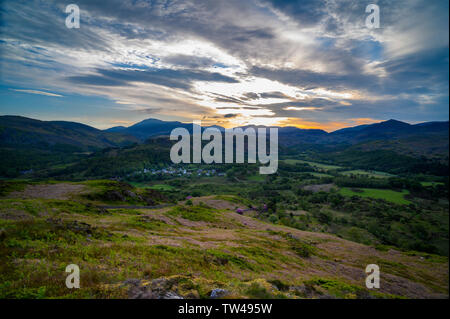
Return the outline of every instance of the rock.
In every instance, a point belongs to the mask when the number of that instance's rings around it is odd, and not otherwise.
[[[125,201],[126,199],[124,195],[119,191],[113,190],[108,190],[103,194],[103,198],[109,201]]]
[[[179,278],[174,276],[174,277],[165,278],[161,278],[155,279],[151,281],[145,281],[137,279],[130,279],[123,282],[123,284],[131,286],[128,292],[129,299],[184,299],[184,297],[179,294],[177,290],[177,286]],[[190,294],[193,296],[195,294]]]
[[[185,298],[188,299],[200,299],[200,295],[199,295],[198,291],[194,290],[191,290],[185,294]]]
[[[129,190],[125,190],[124,193],[126,196],[133,198],[137,198],[137,195],[133,192]]]
[[[299,240],[299,238],[295,236],[291,233],[288,233],[287,232],[286,237],[290,238],[294,240]]]
[[[210,298],[213,299],[222,298],[230,294],[230,292],[229,291],[224,289],[216,288],[217,289],[213,289],[210,294]]]
[[[173,292],[169,291],[164,294],[160,295],[158,299],[184,299],[183,297]]]
[[[113,214],[106,209],[101,207],[100,207],[98,207],[97,212],[98,214],[103,215],[110,215]]]
[[[141,281],[140,279],[136,279],[132,278],[133,279],[128,279],[124,281],[122,286],[129,285],[138,285]]]
[[[88,211],[93,211],[98,214],[103,215],[111,215],[111,213],[106,209],[102,207],[98,207],[90,203],[85,204],[87,212]]]
[[[303,298],[316,298],[321,297],[322,293],[318,291],[317,292],[313,285],[302,285],[300,286],[290,286],[289,288],[289,292],[295,295],[299,296]]]

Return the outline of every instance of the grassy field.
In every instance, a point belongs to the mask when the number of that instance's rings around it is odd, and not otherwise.
[[[359,175],[368,177],[381,178],[386,178],[393,177],[394,175],[384,172],[375,171],[357,170],[350,170],[348,171],[340,172],[340,174],[348,176],[353,175]]]
[[[263,182],[265,179],[265,175],[255,174],[257,175],[253,175],[247,178],[250,181]]]
[[[341,166],[325,164],[309,161],[294,159],[286,159],[283,161],[287,164],[289,164],[304,163],[308,164],[318,169],[327,171],[330,170],[340,169],[342,168]]]
[[[325,173],[311,172],[313,173],[309,173],[312,175],[319,178],[324,177],[332,177],[334,176]]]
[[[385,189],[380,189],[360,188],[356,189],[346,188],[341,188],[339,192],[344,196],[355,196],[368,197],[376,199],[383,199],[397,204],[406,205],[412,203],[403,197],[408,194],[410,193],[405,190],[403,192],[399,192],[391,190]]]
[[[171,186],[172,185],[162,184],[156,184],[148,187],[148,188],[156,190],[165,191],[170,191],[175,190],[175,187]]]
[[[130,296],[130,278],[136,278],[140,280],[135,288],[157,294],[166,293],[176,294],[188,299],[209,298],[212,290],[217,288],[226,289],[230,298],[318,298],[323,295],[341,298],[393,298],[405,296],[418,298],[448,292],[444,279],[448,263],[448,258],[421,254],[422,258],[403,252],[390,253],[321,233],[306,232],[279,225],[270,224],[234,212],[236,204],[227,197],[196,197],[190,205],[179,204],[169,208],[147,210],[143,209],[112,209],[108,211],[98,209],[83,193],[91,190],[95,194],[108,189],[116,191],[125,185],[104,181],[85,183],[88,188],[73,187],[73,184],[35,185],[26,193],[30,198],[0,198],[0,227],[2,231],[0,245],[0,298],[126,298]],[[383,269],[396,280],[383,282],[382,288],[376,291],[367,290],[360,272],[375,259],[376,263],[390,266]],[[81,288],[73,290],[65,288],[65,267],[69,264],[78,264],[81,275]],[[337,263],[347,275],[337,279],[335,271]],[[34,198],[43,190],[47,190],[45,199]],[[424,288],[411,289],[417,285],[428,288],[430,292]],[[132,189],[136,193],[143,193],[143,189]],[[61,199],[52,199],[52,193]],[[314,269],[320,269],[319,275]]]
[[[162,191],[170,191],[175,189],[176,188],[172,186],[167,184],[152,184],[148,182],[131,182],[133,181],[129,182],[128,183],[135,187],[142,188],[147,188]]]
[[[444,183],[440,182],[421,182],[421,185],[425,187],[427,187],[439,185],[444,185]]]

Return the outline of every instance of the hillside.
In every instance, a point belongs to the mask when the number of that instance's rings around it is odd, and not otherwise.
[[[345,240],[329,234],[309,232],[261,221],[248,213],[236,213],[236,207],[244,211],[249,207],[237,197],[229,196],[198,197],[188,201],[168,202],[165,207],[139,208],[135,205],[161,204],[166,202],[164,195],[156,191],[136,188],[126,184],[108,181],[91,181],[79,183],[2,184],[0,201],[1,213],[0,269],[0,297],[5,298],[189,298],[389,298],[448,298],[448,258],[424,253],[377,248]],[[381,289],[369,290],[365,287],[365,266],[372,263],[378,264],[381,269]],[[65,268],[68,264],[76,264],[80,267],[82,289],[65,289]]]
[[[26,173],[39,171],[39,177],[63,175],[63,178],[78,176],[97,178],[120,176],[153,164],[166,163],[169,159],[170,141],[166,138],[175,127],[183,127],[191,131],[192,124],[148,119],[129,127],[116,127],[103,131],[79,123],[55,121],[41,121],[13,116],[0,116],[0,154],[3,158],[0,167],[0,177],[14,177]],[[432,122],[412,125],[394,120],[342,129],[331,133],[315,129],[299,129],[295,127],[279,127],[280,156],[296,156],[307,153],[310,159],[348,166],[359,169],[373,169],[396,174],[416,174],[420,173],[441,176],[448,176],[448,122]]]
[[[63,166],[75,162],[84,157],[88,153],[110,147],[117,147],[130,145],[139,141],[135,137],[119,133],[105,132],[80,123],[60,121],[41,121],[18,116],[0,116],[0,158],[0,176],[7,177],[17,176],[24,172],[29,172],[44,169],[55,166]]]
[[[28,147],[44,149],[63,147],[72,148],[73,150],[86,151],[96,150],[107,147],[122,146],[137,142],[136,138],[131,136],[118,133],[113,133],[105,132],[83,124],[73,122],[59,121],[41,121],[18,116],[0,116],[0,147],[8,147],[13,148]]]

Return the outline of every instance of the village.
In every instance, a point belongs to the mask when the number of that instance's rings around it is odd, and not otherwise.
[[[202,169],[194,167],[190,168],[185,168],[169,166],[164,168],[145,168],[141,170],[135,171],[127,175],[127,177],[130,177],[138,175],[142,175],[165,176],[177,176],[182,177],[182,176],[186,177],[191,176],[203,176],[207,177],[218,176],[226,176],[226,173],[217,171],[216,169]]]

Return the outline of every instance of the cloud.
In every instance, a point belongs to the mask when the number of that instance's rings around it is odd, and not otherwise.
[[[148,115],[168,119],[185,120],[219,116],[221,121],[267,122],[266,116],[274,123],[283,119],[301,119],[302,123],[316,123],[330,126],[330,117],[337,123],[350,123],[352,118],[380,119],[391,118],[414,121],[448,119],[448,0],[373,0],[381,8],[381,29],[369,30],[364,26],[366,2],[356,0],[248,0],[219,0],[215,1],[189,0],[176,1],[118,0],[102,1],[76,0],[81,12],[81,29],[67,29],[64,22],[66,1],[22,0],[5,0],[1,4],[0,47],[0,85],[31,88],[26,93],[44,92],[49,96],[59,96],[38,90],[42,87],[65,95],[76,94],[93,98],[107,98],[121,112],[129,111],[130,117]],[[239,116],[225,117],[236,112]]]
[[[41,95],[53,97],[63,97],[63,95],[42,91],[37,90],[19,89],[10,89],[10,90],[18,92],[26,93],[31,94]]]
[[[184,70],[162,69],[141,70],[123,69],[115,69],[111,70],[103,69],[97,69],[95,74],[75,76],[68,77],[67,79],[71,82],[79,84],[108,86],[129,85],[135,82],[139,82],[150,83],[165,86],[172,88],[177,88],[187,90],[191,88],[191,81],[197,81],[224,82],[229,83],[238,83],[238,81],[233,78],[215,72],[211,72],[196,70]]]

